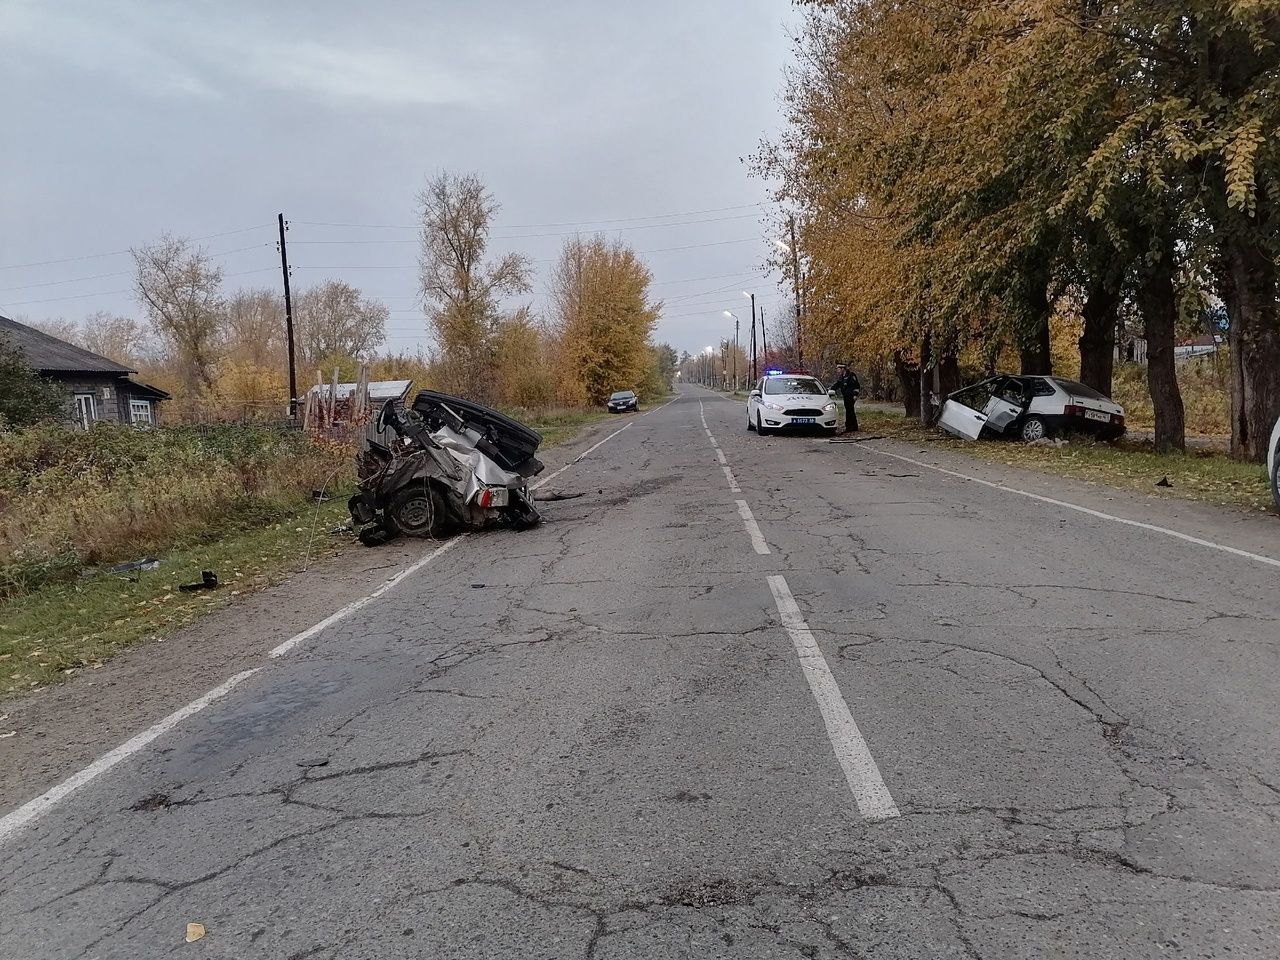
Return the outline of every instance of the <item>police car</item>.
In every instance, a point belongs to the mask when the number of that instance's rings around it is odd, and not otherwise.
[[[769,371],[750,392],[747,401],[747,429],[756,431],[761,435],[784,429],[821,429],[834,434],[837,429],[837,406],[827,388],[814,377],[806,374]]]

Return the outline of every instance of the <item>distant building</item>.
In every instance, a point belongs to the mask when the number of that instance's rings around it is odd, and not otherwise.
[[[1128,362],[1137,363],[1145,363],[1147,359],[1147,341],[1141,337],[1125,336],[1117,340],[1115,348],[1115,361],[1122,363]]]
[[[368,399],[376,412],[386,400],[403,400],[413,384],[413,380],[395,380],[393,381],[372,381],[368,383]],[[345,419],[345,407],[355,392],[357,383],[337,383],[334,395],[337,407],[334,415],[339,419]],[[317,397],[328,397],[331,389],[329,384],[319,384],[311,387],[309,393]]]
[[[1196,338],[1184,341],[1174,347],[1175,361],[1183,361],[1216,354],[1220,345],[1226,341],[1224,337],[1208,334],[1204,334]]]
[[[45,378],[62,386],[66,393],[65,420],[85,429],[100,421],[130,424],[153,425],[159,422],[159,403],[170,398],[167,392],[131,378],[135,370],[28,326],[0,316],[0,338],[15,346],[23,355],[29,365]]]

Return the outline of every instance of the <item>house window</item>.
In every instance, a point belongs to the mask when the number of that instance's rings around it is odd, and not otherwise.
[[[131,423],[136,424],[153,425],[152,405],[150,401],[142,400],[130,400]]]
[[[75,398],[75,418],[78,425],[87,430],[91,427],[96,419],[96,399],[93,393],[76,393]]]

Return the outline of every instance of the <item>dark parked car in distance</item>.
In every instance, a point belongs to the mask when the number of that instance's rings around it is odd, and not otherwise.
[[[614,392],[608,399],[607,408],[610,413],[619,413],[638,410],[638,398],[635,392],[631,390]]]

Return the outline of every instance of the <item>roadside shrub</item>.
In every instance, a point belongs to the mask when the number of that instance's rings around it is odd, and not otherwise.
[[[0,435],[0,598],[37,587],[42,583],[72,577],[85,565],[135,559],[148,553],[159,554],[175,544],[215,536],[222,531],[272,522],[308,501],[312,489],[346,483],[351,473],[349,448],[326,441],[313,441],[304,434],[240,425],[145,430],[102,425],[87,433],[56,425],[46,425]]]
[[[1211,436],[1230,436],[1230,395],[1227,376],[1229,365],[1225,352],[1215,356],[1177,364],[1177,376],[1184,403],[1188,433]],[[1117,365],[1113,383],[1113,398],[1125,407],[1129,425],[1137,429],[1151,429],[1154,424],[1153,406],[1147,385],[1145,365],[1129,363]]]

